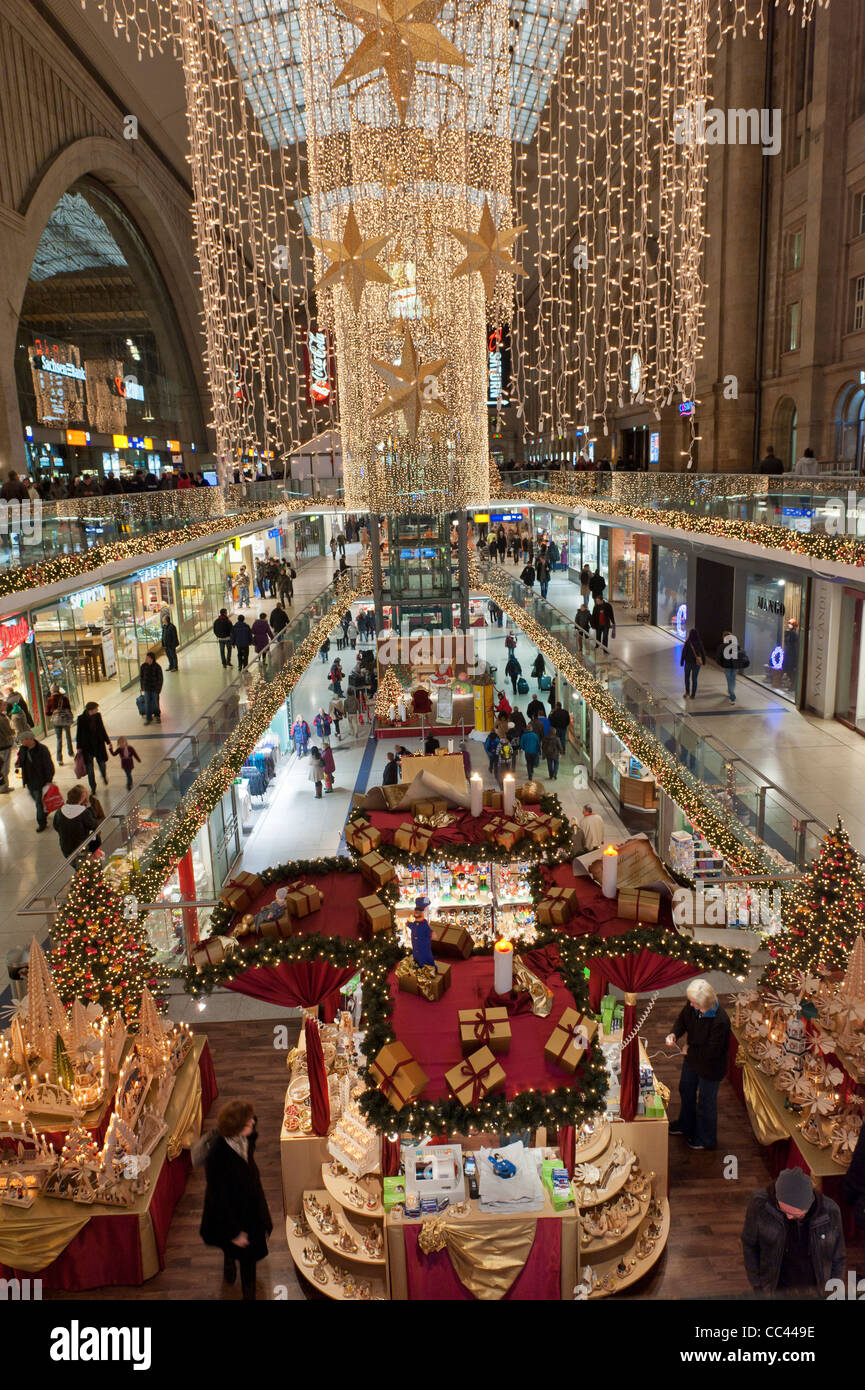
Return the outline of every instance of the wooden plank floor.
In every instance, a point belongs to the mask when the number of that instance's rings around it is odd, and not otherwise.
[[[691,1152],[683,1139],[670,1138],[671,1233],[667,1248],[653,1271],[629,1292],[628,1297],[658,1299],[724,1299],[741,1297],[749,1292],[741,1256],[740,1233],[750,1194],[769,1180],[767,1167],[744,1110],[728,1083],[722,1085],[719,1097],[719,1148],[713,1153]],[[273,1020],[201,1025],[210,1040],[220,1095],[210,1116],[212,1125],[218,1105],[231,1098],[250,1099],[256,1106],[259,1122],[258,1160],[275,1227],[268,1260],[259,1264],[258,1297],[300,1299],[322,1299],[317,1289],[298,1277],[284,1238],[280,1167],[279,1137],[286,1081],[285,1052],[273,1046]],[[222,1254],[204,1247],[198,1234],[204,1191],[203,1172],[193,1170],[176,1212],[168,1240],[166,1269],[142,1287],[92,1290],[81,1294],[52,1295],[67,1300],[136,1299],[240,1300],[239,1287],[227,1288],[221,1281]],[[681,1000],[659,1000],[643,1030],[658,1075],[672,1090],[671,1117],[676,1116],[680,1056],[667,1057],[663,1040],[681,1006]],[[865,1261],[865,1240],[849,1246],[849,1268],[862,1268]],[[725,1159],[730,1154],[738,1160],[738,1176],[734,1181],[723,1178]]]

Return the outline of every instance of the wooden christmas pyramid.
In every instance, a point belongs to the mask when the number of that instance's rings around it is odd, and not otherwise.
[[[861,932],[857,937],[849,956],[845,975],[840,991],[848,1000],[858,1002],[865,1002],[865,937]]]
[[[56,1039],[58,1035],[65,1041],[68,1033],[68,1022],[67,1015],[56,989],[42,949],[34,937],[30,946],[28,980],[28,1007],[26,1029],[27,1040],[31,1049],[44,1059],[53,1059]]]

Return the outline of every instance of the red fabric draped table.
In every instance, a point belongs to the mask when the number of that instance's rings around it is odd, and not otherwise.
[[[454,807],[448,812],[457,818],[450,825],[434,829],[425,860],[435,859],[437,852],[445,853],[451,850],[456,851],[468,844],[478,844],[483,842],[483,828],[491,818],[501,818],[503,812],[489,808],[483,808],[480,816],[474,818],[469,811]],[[412,820],[413,812],[411,807],[399,808],[391,812],[373,810],[363,812],[373,826],[381,832],[382,842],[379,852],[386,856],[386,848],[393,844],[395,834],[401,825]],[[527,805],[525,809],[539,812],[539,805]]]
[[[451,1098],[444,1073],[463,1060],[457,1011],[480,1008],[493,985],[493,961],[490,955],[451,961],[451,986],[440,1001],[432,1002],[398,990],[393,973],[388,978],[394,1002],[392,1029],[397,1039],[406,1045],[429,1079],[421,1097],[434,1101]],[[498,1058],[507,1076],[505,1092],[508,1098],[527,1090],[551,1091],[561,1086],[573,1086],[576,1080],[562,1069],[553,1066],[544,1058],[544,1045],[563,1011],[576,1005],[558,973],[558,953],[554,946],[520,953],[526,964],[553,991],[553,1007],[548,1017],[542,1019],[529,1012],[511,1016],[512,1043],[509,1051]]]
[[[190,1152],[184,1148],[174,1160],[166,1157],[167,1135],[157,1147],[148,1175],[159,1169],[153,1189],[130,1210],[113,1210],[94,1205],[86,1225],[77,1233],[58,1257],[39,1271],[18,1269],[0,1263],[0,1278],[39,1278],[45,1291],[81,1291],[99,1287],[142,1284],[165,1267],[165,1253],[169,1229],[175,1208],[183,1193],[191,1166]],[[185,1068],[198,1066],[201,1085],[201,1116],[205,1117],[218,1093],[212,1059],[207,1039],[198,1037],[194,1049],[179,1071],[175,1095]],[[88,1209],[64,1201],[61,1205],[77,1212]],[[174,1095],[166,1112],[170,1118]]]
[[[558,1215],[526,1213],[526,1217],[537,1216],[534,1241],[523,1268],[500,1301],[559,1301],[572,1299],[576,1278],[576,1221],[572,1211],[565,1219]],[[478,1301],[459,1279],[446,1249],[426,1255],[419,1246],[420,1222],[402,1224],[404,1270],[399,1259],[391,1272],[393,1298],[399,1301]],[[508,1217],[489,1217],[491,1236],[507,1221]],[[480,1218],[473,1216],[464,1219],[475,1223]],[[453,1225],[459,1227],[460,1218],[453,1218]],[[395,1248],[390,1241],[388,1250]]]
[[[307,936],[316,934],[359,941],[357,902],[372,891],[360,873],[336,872],[324,875],[299,875],[305,884],[318,888],[323,896],[322,908],[304,918],[295,919],[299,936]],[[274,882],[267,885],[247,911],[252,916],[273,901],[279,888],[286,887],[286,883]],[[240,913],[231,920],[233,925],[248,913]]]

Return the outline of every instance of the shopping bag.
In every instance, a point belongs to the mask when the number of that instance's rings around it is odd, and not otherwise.
[[[145,714],[146,704],[143,692],[138,695],[136,702],[136,706],[142,718]]]
[[[50,783],[45,786],[43,790],[42,797],[43,808],[47,814],[55,813],[64,803],[64,798],[62,793],[55,783]]]
[[[79,750],[76,754],[74,759],[73,768],[76,778],[83,778],[86,774],[87,769],[85,759],[83,753]]]

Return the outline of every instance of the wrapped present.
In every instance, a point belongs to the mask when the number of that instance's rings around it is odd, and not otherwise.
[[[360,934],[363,938],[368,940],[371,936],[381,931],[389,930],[392,925],[392,918],[390,910],[377,895],[371,895],[358,900],[358,907]]]
[[[260,929],[261,939],[287,939],[296,933],[295,919],[289,912],[285,911],[277,918],[271,918],[263,922]]]
[[[449,803],[443,799],[433,798],[435,799],[426,799],[415,802],[412,807],[412,811],[415,816],[420,816],[431,817],[448,812],[450,808]]]
[[[435,967],[427,966],[419,966],[410,954],[400,961],[395,971],[399,990],[418,996],[433,1002],[440,999],[451,984],[451,966],[443,961],[436,962]]]
[[[476,1107],[487,1095],[504,1087],[507,1075],[489,1047],[484,1046],[469,1055],[460,1063],[445,1073],[445,1079],[455,1098],[468,1108]]]
[[[504,816],[495,816],[487,820],[482,828],[482,836],[485,841],[489,843],[496,843],[496,838],[499,831],[506,822]]]
[[[422,1092],[427,1083],[428,1078],[405,1045],[396,1041],[386,1045],[379,1052],[369,1068],[373,1080],[393,1108],[398,1111],[412,1099]]]
[[[535,780],[516,785],[515,792],[516,799],[522,803],[529,804],[539,804],[542,798],[546,794],[544,787]]]
[[[359,818],[348,823],[345,830],[346,842],[360,854],[365,855],[378,848],[381,843],[381,832],[370,824],[365,818]]]
[[[195,967],[200,970],[206,966],[219,964],[233,952],[236,943],[230,938],[215,936],[201,942],[192,950],[192,962]]]
[[[503,811],[503,792],[494,790],[484,790],[483,794],[482,803],[485,808]]]
[[[423,856],[429,848],[433,832],[431,828],[405,822],[396,831],[394,837],[395,846],[407,852]]]
[[[434,955],[467,960],[473,952],[474,944],[468,930],[452,922],[438,921],[431,924],[431,948]]]
[[[285,908],[293,916],[297,918],[303,918],[320,909],[323,901],[321,892],[315,886],[307,885],[285,895]]]
[[[544,1046],[544,1054],[547,1061],[571,1074],[575,1072],[583,1056],[587,1046],[596,1035],[598,1026],[596,1020],[589,1015],[578,1013],[576,1009],[569,1008],[564,1011]]]
[[[656,924],[659,918],[661,895],[657,892],[644,888],[624,888],[619,890],[617,900],[617,913],[620,918]]]
[[[550,818],[544,814],[530,813],[525,816],[522,825],[523,834],[538,844],[542,844],[549,840],[551,835],[550,824]]]
[[[495,1055],[502,1055],[510,1050],[512,1036],[509,1016],[506,1009],[502,1007],[482,1008],[458,1011],[461,1046],[464,1054],[486,1045]]]
[[[393,880],[396,876],[394,866],[383,858],[378,852],[374,851],[359,859],[360,871],[365,880],[375,888],[380,888]]]
[[[251,901],[254,901],[263,891],[265,886],[260,876],[246,871],[240,871],[232,876],[231,882],[247,891]]]
[[[537,920],[540,925],[561,925],[571,920],[576,913],[578,904],[577,894],[574,888],[553,886],[546,889],[543,898],[537,907]]]
[[[409,784],[397,784],[393,785],[382,786],[381,791],[389,810],[397,809],[402,801],[408,789]]]
[[[252,900],[246,888],[230,881],[221,888],[219,896],[221,902],[236,914],[246,913],[252,904]]]
[[[514,847],[523,834],[522,827],[515,822],[505,821],[497,829],[495,835],[495,843],[499,846],[509,850]]]

